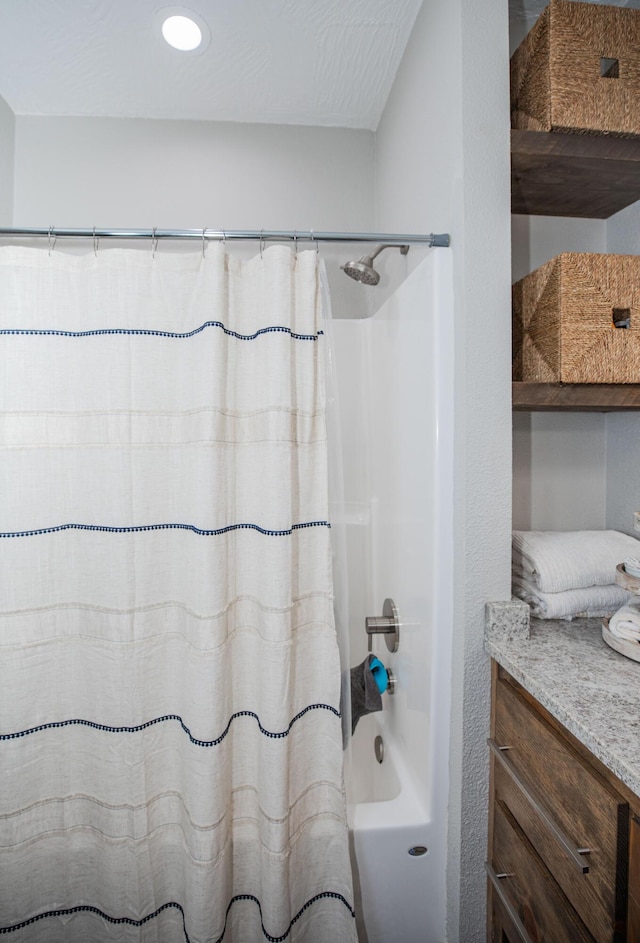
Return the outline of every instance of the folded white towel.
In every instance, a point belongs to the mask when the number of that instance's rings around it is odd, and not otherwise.
[[[636,642],[640,644],[640,600],[634,597],[619,609],[611,618],[609,622],[609,631],[618,638]]]
[[[513,594],[530,604],[532,615],[539,618],[571,620],[576,617],[609,617],[632,597],[629,592],[614,584],[606,586],[595,586],[552,593],[545,593],[529,581],[513,577]]]
[[[599,531],[514,531],[512,537],[512,562],[514,575],[529,580],[543,593],[555,593],[584,587],[609,585],[615,582],[616,565],[631,556],[640,555],[640,540],[614,530]]]

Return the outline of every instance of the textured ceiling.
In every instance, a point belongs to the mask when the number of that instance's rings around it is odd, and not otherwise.
[[[119,116],[149,118],[173,118],[329,126],[376,129],[422,0],[186,0],[185,6],[203,17],[211,32],[211,41],[203,53],[181,54],[169,48],[159,37],[157,11],[172,3],[168,0],[0,0],[0,93],[17,115]],[[508,0],[513,50],[547,4],[547,0]],[[640,7],[640,0],[605,0],[620,6]],[[449,0],[423,0],[427,4]]]
[[[17,115],[85,115],[216,120],[376,128],[422,0],[189,0],[184,4],[205,19],[211,33],[211,43],[203,53],[179,54],[158,38],[156,10],[171,4],[158,0],[0,0],[0,93]]]

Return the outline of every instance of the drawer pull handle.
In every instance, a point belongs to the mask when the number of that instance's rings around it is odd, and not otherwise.
[[[514,766],[505,754],[509,748],[501,747],[490,737],[487,742],[493,753],[516,785],[568,855],[582,873],[585,874],[589,872],[589,865],[585,863],[581,855],[590,854],[590,848],[575,848],[551,817],[538,800],[520,778]]]
[[[504,873],[497,874],[487,861],[485,868],[494,890],[519,936],[522,943],[532,943],[531,939],[517,912],[505,894],[500,884],[500,879],[513,876],[512,874]]]

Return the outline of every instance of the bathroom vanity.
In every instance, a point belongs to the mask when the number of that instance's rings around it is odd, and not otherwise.
[[[492,659],[492,707],[489,745],[491,767],[488,859],[488,940],[492,943],[640,943],[640,665],[609,649],[601,638],[601,619],[532,621],[527,628],[520,603],[488,604],[486,648]]]

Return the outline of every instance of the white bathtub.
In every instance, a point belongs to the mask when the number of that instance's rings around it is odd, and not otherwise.
[[[356,729],[346,767],[348,808],[361,943],[442,943],[446,938],[446,880],[452,600],[453,330],[450,252],[431,249],[370,319],[337,321],[334,339],[340,408],[345,491],[344,513],[351,666],[359,664],[367,654],[364,617],[382,615],[383,599],[392,596],[400,612],[400,643],[396,653],[389,653],[381,636],[374,640],[374,652],[396,676],[396,694],[383,696],[383,712],[362,718]],[[386,756],[380,765],[374,755],[374,739],[383,738]],[[403,265],[400,253],[388,256],[391,263]],[[427,849],[424,854],[409,854],[420,846]]]
[[[402,753],[387,730],[383,717],[369,716],[361,719],[355,733],[352,763],[347,786],[348,812],[359,940],[363,943],[420,943],[443,940],[439,928],[444,916],[444,873],[441,843],[427,815],[424,798],[411,770],[403,762]],[[379,764],[374,753],[375,736],[382,736],[385,750],[383,762]]]

